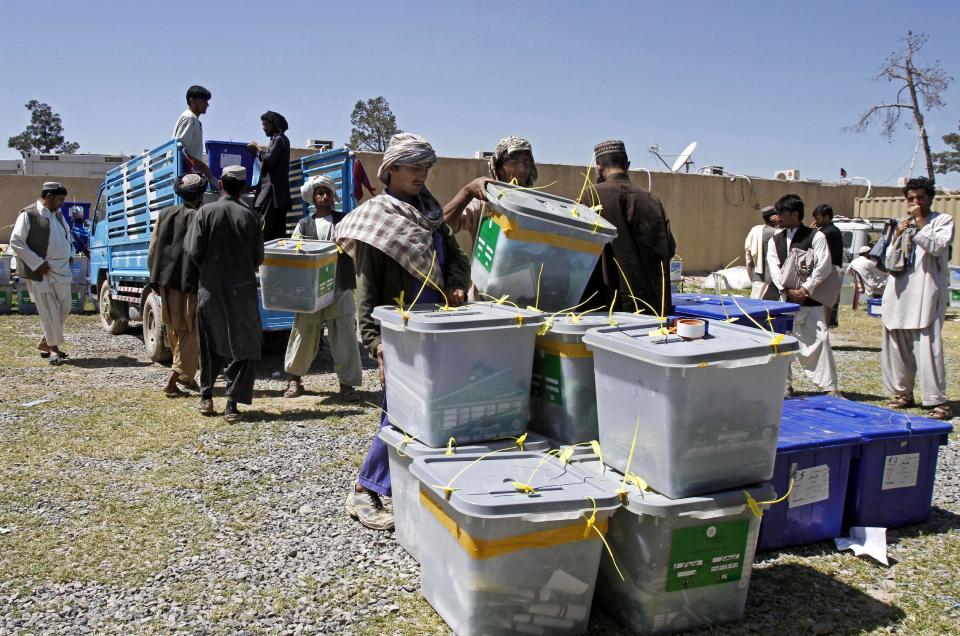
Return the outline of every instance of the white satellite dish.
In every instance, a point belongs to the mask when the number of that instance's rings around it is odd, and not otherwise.
[[[683,167],[691,162],[690,159],[699,144],[695,141],[687,146],[674,162],[671,168],[672,172],[676,173]],[[687,172],[689,172],[689,167],[687,167]]]

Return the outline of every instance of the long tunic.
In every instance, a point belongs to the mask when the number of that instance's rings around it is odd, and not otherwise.
[[[616,227],[619,236],[605,247],[591,286],[601,281],[597,274],[602,274],[602,289],[587,289],[584,298],[599,290],[604,297],[599,304],[596,298],[589,304],[593,307],[610,303],[615,289],[619,307],[632,311],[634,306],[629,296],[629,290],[642,301],[638,303],[648,316],[653,308],[656,313],[672,311],[670,288],[670,260],[676,252],[676,244],[670,228],[669,218],[659,198],[631,183],[627,174],[615,174],[602,183],[597,184],[596,189],[603,207],[602,216]],[[620,273],[621,267],[629,282],[629,288]]]
[[[72,276],[70,268],[70,261],[73,254],[73,244],[67,225],[60,212],[50,212],[39,199],[35,204],[24,209],[17,218],[10,240],[10,245],[19,262],[35,271],[44,261],[50,265],[50,272],[40,281],[31,281],[38,290],[49,291],[51,283],[70,283]],[[35,207],[39,215],[49,220],[49,239],[45,256],[40,256],[27,245],[27,238],[30,232],[30,216],[27,211],[31,207]]]
[[[264,258],[263,239],[259,219],[255,212],[232,198],[225,196],[216,202],[204,205],[197,211],[194,223],[187,232],[184,246],[193,265],[199,268],[198,317],[201,328],[201,338],[206,339],[217,355],[234,360],[260,360],[262,335],[257,284],[257,271]]]
[[[280,133],[272,136],[267,149],[258,154],[261,164],[260,178],[257,188],[254,206],[258,209],[262,208],[270,197],[276,210],[287,211],[291,206],[289,179],[290,144],[286,135]]]
[[[949,215],[931,212],[926,225],[916,233],[913,240],[915,252],[913,265],[909,270],[896,275],[890,274],[884,291],[882,321],[886,329],[925,329],[935,320],[944,316],[949,300],[949,254],[954,235],[954,222]],[[888,254],[897,244],[890,243]]]

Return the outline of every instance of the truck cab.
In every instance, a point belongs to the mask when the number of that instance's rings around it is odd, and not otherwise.
[[[98,192],[90,240],[90,290],[97,299],[101,326],[111,334],[117,335],[125,332],[131,322],[142,322],[144,343],[151,359],[156,362],[168,362],[172,356],[161,319],[160,297],[150,289],[147,259],[150,240],[161,209],[183,202],[174,191],[174,184],[185,168],[181,142],[171,140],[109,171]],[[353,153],[344,148],[312,154],[290,162],[290,184],[293,207],[287,218],[288,235],[300,218],[309,212],[300,198],[299,190],[304,181],[315,174],[329,175],[338,186],[341,201],[338,211],[349,212],[353,207]],[[292,313],[271,311],[264,308],[261,300],[260,313],[264,331],[281,332],[291,329],[293,319]],[[212,144],[236,146],[235,153],[249,153],[244,144],[228,142],[208,142],[208,150]],[[205,201],[216,199],[217,193],[208,192]]]

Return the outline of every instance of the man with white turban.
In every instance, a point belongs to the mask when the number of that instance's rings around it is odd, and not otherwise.
[[[511,135],[500,140],[488,162],[488,177],[482,177],[469,182],[458,193],[444,208],[444,220],[455,233],[466,232],[469,236],[469,245],[460,244],[467,252],[472,252],[477,237],[478,229],[484,215],[485,197],[485,186],[491,180],[506,182],[514,182],[525,187],[530,187],[536,182],[538,175],[531,144],[527,139]]]
[[[284,365],[290,379],[284,397],[295,398],[304,394],[302,378],[308,371],[320,348],[325,322],[327,327],[334,367],[339,380],[339,395],[346,402],[359,402],[360,396],[354,387],[362,385],[362,370],[356,331],[354,292],[356,285],[353,263],[349,255],[342,253],[337,258],[333,303],[314,313],[296,313],[287,346]],[[314,213],[301,219],[291,238],[330,241],[334,239],[336,225],[345,216],[335,211],[334,204],[339,201],[336,184],[330,177],[319,175],[309,179],[301,188],[301,195],[307,208],[314,207]]]
[[[195,378],[199,365],[199,339],[196,320],[198,277],[198,270],[192,266],[184,249],[184,240],[202,202],[208,181],[200,174],[186,174],[175,183],[175,191],[183,200],[182,204],[166,207],[160,211],[157,224],[152,234],[148,254],[148,263],[151,287],[161,298],[161,317],[173,354],[172,368],[163,392],[169,397],[181,397],[186,395],[178,388],[178,384],[196,391],[200,390]]]
[[[437,158],[430,143],[416,134],[402,133],[392,137],[377,175],[386,186],[385,192],[370,199],[345,217],[336,227],[337,242],[353,259],[357,271],[358,311],[361,339],[378,363],[382,384],[385,378],[380,328],[372,318],[373,308],[382,305],[394,305],[399,296],[425,304],[444,304],[444,296],[453,307],[465,301],[471,264],[444,222],[440,205],[425,187],[429,171]],[[385,509],[380,497],[392,495],[387,447],[376,435],[360,470],[358,482],[348,495],[346,505],[348,513],[370,529],[388,530],[393,527],[393,515]],[[381,427],[387,425],[387,406],[384,398]]]

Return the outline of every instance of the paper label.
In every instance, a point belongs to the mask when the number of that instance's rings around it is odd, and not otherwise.
[[[500,233],[500,226],[495,223],[492,219],[488,218],[483,220],[480,227],[477,241],[474,252],[474,258],[489,272],[492,268],[496,247]]]
[[[670,592],[726,583],[740,580],[745,561],[747,540],[750,524],[749,518],[673,530],[671,552],[665,590]]]
[[[919,466],[920,453],[909,453],[908,454],[890,455],[886,457],[882,482],[881,490],[889,490],[916,486]]]
[[[242,156],[238,154],[223,153],[221,154],[220,163],[221,169],[231,166],[238,165],[242,165]]]
[[[317,297],[321,297],[334,291],[335,279],[336,263],[332,263],[321,268],[318,273]]]
[[[788,507],[791,509],[827,500],[829,496],[829,490],[830,470],[828,465],[821,465],[795,471],[793,489],[788,500]]]
[[[561,366],[560,356],[543,352],[539,349],[535,349],[534,354],[533,374],[531,380],[531,395],[562,407],[563,401]]]

